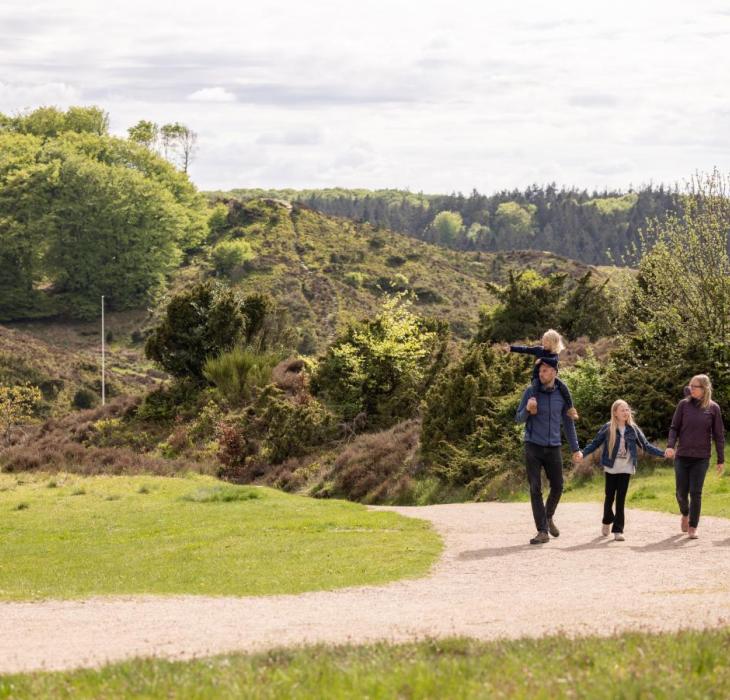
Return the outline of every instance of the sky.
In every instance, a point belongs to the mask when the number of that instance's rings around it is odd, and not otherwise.
[[[11,114],[44,105],[98,105],[110,113],[112,132],[122,136],[138,119],[184,123],[199,134],[198,149],[189,174],[201,189],[354,187],[407,189],[432,193],[469,192],[474,188],[484,193],[545,183],[599,190],[681,183],[697,171],[730,171],[730,3],[725,0],[642,0],[605,2],[524,0],[519,3],[455,0],[444,2],[294,0],[183,2],[126,0],[122,2],[4,0],[0,6],[0,112]]]

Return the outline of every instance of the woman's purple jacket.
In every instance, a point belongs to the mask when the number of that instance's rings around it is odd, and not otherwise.
[[[724,426],[719,406],[712,400],[706,408],[702,408],[697,400],[690,398],[684,398],[677,406],[672,421],[667,443],[667,448],[673,448],[679,439],[679,446],[676,451],[676,455],[680,457],[699,458],[709,458],[711,454],[711,444],[714,439],[717,453],[718,464],[724,464]]]

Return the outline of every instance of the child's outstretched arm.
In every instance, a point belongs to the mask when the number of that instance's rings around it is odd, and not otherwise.
[[[513,345],[509,345],[510,352],[513,352],[533,355],[537,357],[542,357],[547,354],[543,346],[539,345],[535,346]]]

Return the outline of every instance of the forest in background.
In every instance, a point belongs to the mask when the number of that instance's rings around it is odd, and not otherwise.
[[[332,189],[294,190],[235,189],[227,192],[208,192],[210,199],[231,198],[242,200],[266,197],[301,203],[328,215],[343,217],[404,233],[422,240],[458,250],[501,251],[524,249],[546,251],[594,265],[635,265],[639,260],[642,232],[651,220],[679,210],[682,201],[675,188],[649,186],[623,193],[616,191],[592,192],[550,184],[486,195],[474,190],[468,195],[457,193],[446,195],[415,193],[398,190]]]

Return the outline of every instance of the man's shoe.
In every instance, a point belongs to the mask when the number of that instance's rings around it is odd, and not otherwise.
[[[548,518],[548,526],[549,534],[553,537],[559,537],[560,533],[552,518]]]
[[[610,529],[610,524],[602,524],[602,536],[606,537],[609,535]]]
[[[690,527],[688,529],[688,535],[689,539],[697,539],[698,537],[697,533],[696,528]]]
[[[625,541],[625,537],[624,537],[623,533],[616,532],[615,534],[614,532],[614,540],[617,541]]]
[[[549,536],[547,532],[539,531],[536,536],[530,539],[530,544],[534,545],[535,544],[543,544],[549,542]]]
[[[689,516],[686,516],[682,515],[681,518],[681,531],[684,532],[688,532],[689,526]]]

